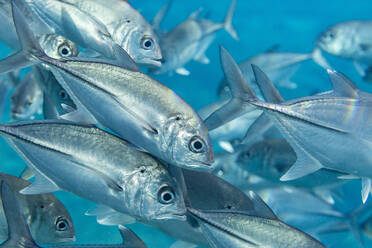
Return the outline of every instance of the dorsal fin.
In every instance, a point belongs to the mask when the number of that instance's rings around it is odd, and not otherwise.
[[[126,246],[140,248],[145,248],[147,247],[144,243],[133,231],[126,227],[122,225],[119,225],[119,231],[121,236],[123,240],[123,244]]]
[[[252,69],[254,73],[255,77],[255,81],[259,87],[266,101],[273,103],[280,103],[284,102],[284,100],[278,91],[270,80],[264,72],[257,66],[252,64]]]
[[[340,96],[353,98],[357,97],[359,89],[357,87],[352,81],[343,74],[338,72],[334,70],[327,69],[328,74],[333,86],[334,90],[335,93]]]

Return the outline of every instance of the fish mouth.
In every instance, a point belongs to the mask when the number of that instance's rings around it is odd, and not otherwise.
[[[162,63],[162,59],[161,58],[157,59],[143,58],[142,60],[141,58],[138,62],[140,65],[154,67],[156,68],[161,67]]]
[[[174,220],[186,221],[187,219],[186,213],[182,214],[172,214],[164,216],[157,218],[157,219],[161,221]]]
[[[12,119],[22,119],[27,118],[27,115],[20,112],[11,112],[11,115]]]
[[[189,169],[197,171],[208,172],[212,172],[214,169],[214,165],[213,167],[214,160],[212,160],[208,162],[206,162],[198,160],[192,160],[193,163],[189,164],[185,166],[182,166],[186,169]]]
[[[59,243],[74,243],[76,240],[76,236],[71,236],[73,237],[67,237],[59,239]]]

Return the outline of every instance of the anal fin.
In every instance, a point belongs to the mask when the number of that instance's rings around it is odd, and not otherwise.
[[[25,195],[32,194],[39,194],[55,192],[60,190],[58,186],[47,178],[35,170],[34,169],[35,177],[35,182],[34,182],[30,185],[20,191],[21,194],[27,194]]]

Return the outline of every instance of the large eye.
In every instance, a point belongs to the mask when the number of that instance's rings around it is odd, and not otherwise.
[[[141,41],[141,47],[144,49],[148,50],[152,49],[154,45],[154,41],[150,38],[146,37],[148,38],[143,38]]]
[[[251,156],[251,152],[249,151],[245,151],[247,152],[243,152],[242,157],[241,155],[242,159],[247,160],[249,160]]]
[[[70,47],[66,44],[63,44],[58,47],[58,52],[61,57],[70,57],[72,55],[72,51]]]
[[[189,144],[189,148],[192,152],[197,153],[201,153],[205,151],[205,144],[203,140],[203,139],[198,136],[193,136],[190,141]]]
[[[68,97],[67,93],[66,93],[63,89],[59,91],[59,97],[64,100],[66,100]]]
[[[163,186],[158,192],[158,201],[162,204],[170,204],[174,202],[176,198],[175,194],[171,187],[167,186]]]
[[[55,229],[58,231],[63,231],[67,230],[68,226],[69,228],[69,224],[68,222],[65,218],[61,217],[58,217],[55,223]]]

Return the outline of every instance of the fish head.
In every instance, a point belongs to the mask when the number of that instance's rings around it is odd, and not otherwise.
[[[316,45],[324,51],[330,54],[343,57],[352,52],[353,52],[353,42],[350,36],[351,35],[349,31],[352,31],[345,28],[342,24],[338,24],[329,28],[320,35],[316,41]]]
[[[51,91],[50,94],[53,99],[53,102],[56,103],[56,106],[59,107],[64,105],[72,108],[77,109],[76,105],[75,104],[68,94],[65,89],[64,90],[56,80],[51,86],[50,91]],[[53,75],[54,81],[55,79]]]
[[[35,214],[30,216],[35,216],[36,219],[31,221],[31,232],[34,239],[41,243],[45,244],[68,243],[74,242],[76,238],[74,226],[70,215],[64,206],[57,198],[50,194],[44,194],[37,198],[33,202],[33,207]]]
[[[265,158],[265,152],[266,150],[265,147],[255,144],[253,144],[253,145],[245,147],[239,151],[238,156],[237,154],[236,164],[242,168],[243,169],[251,173],[257,173],[262,170],[262,165]],[[265,149],[265,150],[261,150],[261,149]]]
[[[74,57],[78,56],[79,52],[77,44],[69,40],[62,36],[54,34],[48,34],[40,37],[38,41],[41,47],[48,56],[57,59],[65,58]]]
[[[148,156],[149,159],[141,160],[137,168],[131,173],[130,180],[126,179],[129,188],[123,192],[126,196],[124,201],[129,212],[138,219],[148,221],[181,220],[185,220],[186,209],[182,193],[176,182],[170,175],[166,168],[158,161]]]
[[[181,114],[177,114],[170,117],[166,122],[163,129],[164,144],[163,145],[163,151],[168,153],[170,157],[169,160],[176,165],[188,169],[204,171],[210,171],[213,169],[212,165],[214,161],[213,149],[211,140],[209,136],[208,131],[203,122],[196,114],[192,116],[188,116]]]
[[[150,24],[137,12],[133,12],[133,13],[125,18],[123,18],[119,25],[116,28],[112,36],[114,41],[118,43],[132,58],[135,62],[142,65],[149,66],[160,67],[161,63],[162,55],[159,43],[158,38],[152,29]]]
[[[40,106],[42,101],[42,93],[40,89],[37,84],[27,81],[25,83],[21,82],[19,86],[15,90],[10,98],[11,102],[11,117],[14,119],[25,119],[31,116],[36,113]]]

